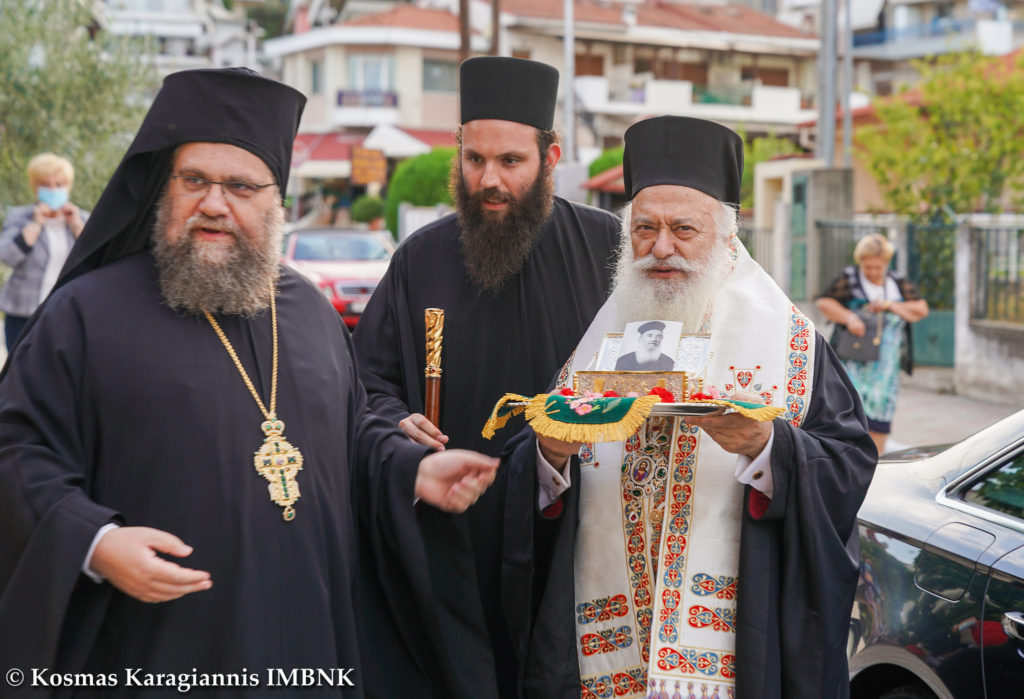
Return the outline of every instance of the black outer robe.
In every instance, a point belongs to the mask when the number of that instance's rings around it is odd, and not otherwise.
[[[552,214],[521,271],[495,296],[481,295],[467,275],[459,251],[459,227],[454,213],[421,229],[401,244],[357,327],[354,342],[371,407],[394,424],[412,412],[423,412],[423,381],[425,361],[425,308],[444,308],[440,423],[450,446],[498,454],[504,442],[526,424],[518,417],[488,442],[480,432],[496,401],[507,391],[531,395],[546,390],[609,293],[621,224],[612,214],[556,197]],[[493,487],[465,515],[453,516],[422,510],[420,520],[428,550],[445,646],[458,678],[443,697],[499,697],[498,687],[514,689],[518,668],[500,610],[500,558],[502,493]],[[377,681],[367,678],[383,697],[405,696],[417,688],[413,674],[394,671],[400,665],[381,628],[388,623],[379,610],[370,613],[377,636],[367,642],[379,658],[387,654],[393,661],[379,668]],[[401,621],[402,632],[411,633],[406,622]]]
[[[405,560],[413,570],[426,567],[412,506],[415,472],[425,451],[367,409],[346,329],[319,291],[291,270],[283,269],[277,301],[280,353],[278,414],[286,425],[284,436],[305,455],[294,521],[283,522],[280,507],[269,499],[266,481],[254,470],[252,454],[262,444],[262,414],[207,320],[179,315],[162,305],[152,257],[142,251],[77,278],[53,294],[12,357],[0,387],[0,652],[6,667],[115,672],[124,688],[124,668],[141,668],[145,672],[258,672],[262,695],[293,696],[296,689],[266,690],[266,668],[354,668],[355,689],[313,690],[313,694],[362,696],[363,679],[355,626],[356,528],[381,560]],[[97,528],[109,521],[164,529],[195,548],[182,565],[211,572],[213,587],[167,603],[144,604],[79,572]],[[271,322],[269,310],[251,320],[225,316],[218,319],[266,404],[269,395],[271,371]],[[425,611],[430,587],[403,584],[404,578],[386,578]]]
[[[799,429],[780,419],[774,421],[775,435],[771,455],[774,497],[758,519],[745,506],[741,532],[736,647],[737,669],[736,699],[840,699],[850,696],[846,648],[851,610],[860,568],[856,515],[866,493],[877,458],[858,396],[828,343],[816,335],[815,382],[807,415]],[[506,491],[503,555],[503,603],[518,657],[525,658],[521,689],[528,699],[562,699],[581,696],[575,634],[574,548],[580,496],[579,459],[572,458],[572,487],[563,497],[566,507],[555,525],[536,516],[536,438],[527,430],[507,445],[498,486]],[[536,561],[535,538],[551,537],[549,561]],[[743,495],[749,504],[753,490],[747,485]],[[537,526],[545,527],[543,534],[534,534]]]

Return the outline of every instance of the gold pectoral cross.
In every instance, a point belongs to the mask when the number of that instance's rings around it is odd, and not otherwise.
[[[296,476],[302,469],[303,457],[300,451],[283,438],[284,422],[276,418],[265,421],[261,426],[266,436],[263,444],[254,455],[254,465],[258,473],[268,481],[268,489],[271,500],[285,509],[282,514],[284,521],[291,521],[295,516],[294,503],[301,497]]]

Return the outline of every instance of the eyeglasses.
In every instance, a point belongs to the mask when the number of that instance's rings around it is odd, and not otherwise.
[[[272,183],[260,185],[241,181],[215,181],[196,175],[181,175],[175,174],[170,177],[179,181],[186,196],[191,197],[204,197],[212,185],[220,185],[225,196],[235,201],[245,201],[251,199],[264,189],[277,183]]]

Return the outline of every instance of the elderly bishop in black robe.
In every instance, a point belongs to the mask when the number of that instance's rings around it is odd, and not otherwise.
[[[493,477],[496,460],[469,452],[432,453],[369,411],[347,330],[314,285],[278,264],[283,220],[282,198],[304,99],[300,92],[244,69],[186,71],[169,76],[71,256],[57,289],[29,323],[0,380],[0,655],[6,666],[69,677],[60,691],[99,687],[102,694],[182,693],[198,688],[230,695],[294,696],[305,669],[316,671],[316,683],[302,694],[362,696],[365,682],[355,616],[358,542],[361,538],[389,568],[383,584],[400,589],[428,631],[436,630],[414,514],[415,498],[456,512],[470,505]],[[426,635],[410,651],[423,668],[423,696],[444,683],[431,650],[440,639]],[[42,688],[30,675],[25,688]]]
[[[571,202],[553,194],[553,170],[562,153],[552,126],[558,86],[557,70],[540,62],[504,57],[478,57],[461,65],[461,121],[458,153],[451,170],[457,212],[419,230],[401,244],[355,331],[354,340],[371,407],[425,445],[469,448],[497,455],[506,437],[525,424],[520,418],[490,443],[480,432],[496,401],[508,390],[531,395],[547,388],[608,294],[620,222],[607,212]],[[512,650],[501,607],[500,493],[488,491],[477,505],[455,522],[434,512],[420,513],[424,537],[433,553],[431,571],[442,606],[445,647],[459,670],[459,684],[445,698],[516,696],[520,661]],[[445,310],[439,426],[430,425],[424,417],[425,309],[435,307]],[[383,696],[399,696],[416,686],[412,674],[394,673],[394,657],[379,668]],[[452,541],[462,541],[466,556],[454,557]]]
[[[579,445],[521,433],[508,456],[503,561],[506,617],[518,652],[526,659],[522,690],[530,698],[712,696],[746,699],[840,699],[849,695],[846,645],[849,617],[859,572],[856,517],[877,458],[858,396],[830,347],[736,239],[743,140],[728,128],[695,118],[658,117],[635,123],[625,133],[624,178],[631,197],[614,290],[569,360],[562,386],[584,369],[610,333],[621,332],[627,323],[653,319],[680,322],[694,342],[708,342],[705,365],[688,367],[712,386],[734,397],[778,405],[786,411],[772,422],[757,422],[735,413],[702,417],[652,417],[625,442]],[[570,485],[545,493],[563,504],[556,526],[537,532],[532,513],[537,506],[538,438],[542,465],[567,472]],[[538,536],[548,541],[546,558],[536,556]]]

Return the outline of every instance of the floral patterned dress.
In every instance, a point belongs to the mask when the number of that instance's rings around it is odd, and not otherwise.
[[[912,350],[909,324],[893,312],[885,312],[878,360],[865,362],[843,359],[842,363],[860,395],[868,421],[870,430],[883,434],[889,434],[899,389],[899,372],[902,367],[909,375],[912,371]],[[841,273],[821,296],[834,299],[854,312],[874,299],[896,302],[920,299],[913,284],[895,272],[888,271],[884,287],[872,285],[864,280],[857,266],[849,266]]]

